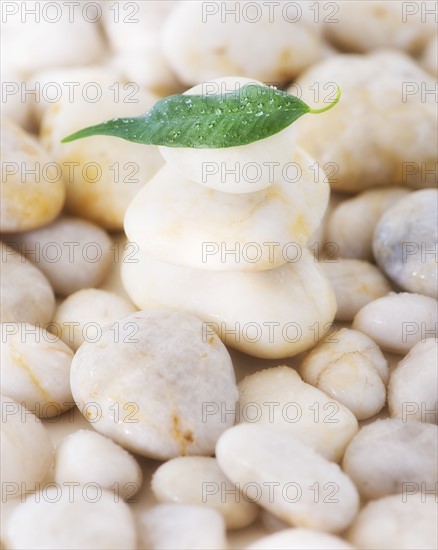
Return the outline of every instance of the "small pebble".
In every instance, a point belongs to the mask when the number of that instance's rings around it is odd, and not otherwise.
[[[391,373],[388,388],[388,405],[391,417],[405,420],[413,420],[438,424],[438,345],[435,339],[430,338],[416,344],[406,356]]]
[[[87,221],[76,218],[63,217],[43,228],[29,232],[11,236],[7,242],[34,263],[46,276],[56,294],[65,296],[84,288],[99,286],[108,272],[112,258],[112,242],[107,233],[99,227]]]
[[[358,428],[357,422],[352,412],[333,398],[328,396],[322,391],[302,381],[298,373],[294,369],[284,366],[261,370],[245,378],[239,384],[239,422],[258,424],[280,432],[298,440],[307,445],[322,455],[328,460],[339,461],[342,457],[346,447]]]
[[[165,310],[139,312],[123,318],[114,326],[103,327],[100,339],[94,343],[83,343],[74,356],[71,372],[71,386],[73,395],[80,410],[97,431],[109,437],[127,449],[151,458],[166,459],[181,455],[211,455],[220,434],[234,423],[234,413],[227,414],[223,411],[234,411],[238,394],[233,367],[228,351],[217,336],[204,337],[203,323],[193,315]]]
[[[28,492],[37,490],[40,483],[44,481],[52,464],[54,452],[47,429],[36,416],[19,403],[8,397],[1,396],[1,468],[2,490],[2,501],[5,502]]]
[[[411,293],[389,293],[389,294],[370,303],[363,307],[356,315],[353,322],[352,328],[366,334],[385,351],[401,354],[407,353],[416,344],[424,339],[438,335],[438,305],[437,300],[423,295]]]
[[[227,548],[225,525],[222,516],[215,510],[205,507],[189,506],[177,504],[162,504],[148,509],[139,516],[138,527],[140,542],[139,546],[140,550],[223,550]]]
[[[374,300],[385,295],[392,290],[391,285],[378,268],[370,263],[360,260],[339,258],[335,261],[322,261],[321,265],[335,292],[337,304],[336,320],[343,321],[352,321],[357,312],[363,307]]]
[[[103,326],[112,325],[121,319],[135,312],[136,308],[128,301],[112,292],[94,288],[86,288],[78,291],[68,296],[58,307],[55,313],[53,322],[63,341],[75,352],[84,341],[93,341],[99,338]]]
[[[397,202],[393,207],[386,211],[380,219],[374,231],[373,248],[374,255],[378,264],[391,280],[404,290],[414,293],[424,294],[436,298],[438,297],[438,272],[437,268],[438,248],[438,189],[428,189],[415,192]]]
[[[0,302],[0,322],[5,323],[28,323],[43,328],[47,327],[53,316],[55,308],[55,297],[51,286],[45,275],[34,265],[23,256],[10,247],[0,242],[1,250],[2,275],[0,279],[0,293],[2,298]]]
[[[355,548],[340,538],[335,536],[309,529],[296,528],[294,529],[287,529],[262,538],[248,546],[246,550],[339,550],[353,550]]]
[[[357,331],[343,328],[311,350],[305,358],[301,366],[300,373],[304,381],[315,386],[346,407],[353,412],[358,420],[363,420],[371,417],[378,413],[384,407],[386,399],[386,390],[385,386],[388,382],[389,374],[387,361],[378,347],[368,336]]]
[[[142,473],[139,465],[133,456],[110,439],[100,434],[90,430],[77,430],[66,437],[56,449],[55,462],[55,480],[60,485],[72,482],[77,482],[84,486],[88,484],[96,484],[102,489],[106,489],[114,493],[115,498],[128,499],[134,496],[140,488],[142,481]]]
[[[51,417],[56,416],[71,408],[74,404],[70,389],[70,368],[73,357],[73,351],[55,336],[42,328],[24,323],[1,323],[0,328],[1,340],[0,344],[1,360],[1,392],[26,406],[30,410],[39,417]]]
[[[368,499],[376,499],[390,494],[403,493],[410,482],[419,487],[423,482],[428,489],[437,491],[436,483],[438,475],[438,430],[436,426],[411,420],[407,421],[396,419],[386,419],[376,421],[362,428],[352,440],[346,450],[342,465],[344,471],[351,477],[363,498]]]
[[[134,520],[128,505],[121,501],[116,501],[113,492],[102,490],[95,484],[89,484],[88,488],[75,486],[51,486],[51,483],[40,492],[27,498],[25,503],[19,505],[13,513],[6,528],[5,542],[8,549],[13,550],[31,549],[36,550],[76,550],[80,548],[90,550],[135,550],[137,539]]]
[[[215,458],[205,457],[179,457],[168,461],[157,469],[152,479],[151,485],[153,493],[159,502],[171,503],[171,502],[190,505],[205,506],[213,508],[222,514],[228,529],[236,529],[245,527],[250,524],[256,519],[259,509],[257,505],[246,499],[244,495],[235,490],[234,486],[225,476],[220,469]]]
[[[348,533],[348,540],[359,548],[369,550],[436,550],[438,537],[437,506],[434,496],[421,494],[396,494],[369,502],[360,512]]]
[[[398,187],[383,187],[362,192],[349,199],[343,201],[336,207],[328,218],[326,241],[336,243],[340,257],[366,260],[371,261],[373,258],[372,245],[374,228],[384,212],[402,198],[410,194],[409,190]]]
[[[342,531],[351,523],[357,513],[359,505],[359,498],[355,487],[347,475],[343,473],[338,465],[327,460],[310,448],[293,437],[259,425],[241,424],[227,430],[219,439],[216,448],[216,455],[219,465],[227,477],[243,491],[247,492],[258,504],[290,524],[296,526],[332,532]]]

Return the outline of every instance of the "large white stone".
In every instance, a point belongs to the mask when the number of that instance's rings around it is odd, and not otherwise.
[[[246,550],[271,550],[275,547],[275,550],[353,550],[355,548],[340,538],[335,536],[308,529],[296,528],[294,529],[286,529],[260,539],[248,546]]]

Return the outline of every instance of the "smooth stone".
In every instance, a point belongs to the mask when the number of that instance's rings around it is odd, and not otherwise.
[[[258,506],[250,501],[244,494],[236,491],[234,485],[228,480],[220,469],[215,458],[207,457],[179,457],[170,460],[160,466],[153,475],[151,485],[152,491],[159,502],[210,507],[222,514],[228,529],[237,529],[245,527],[253,522],[257,517],[259,510]]]
[[[339,203],[328,216],[326,241],[335,242],[340,257],[373,261],[372,245],[374,229],[383,213],[401,199],[409,195],[410,191],[401,187],[388,187],[384,188],[372,189],[358,194]]]
[[[380,219],[374,231],[373,248],[374,255],[378,264],[386,275],[403,290],[438,298],[438,274],[436,266],[438,255],[438,189],[429,189],[415,192],[397,202],[393,207],[386,211]]]
[[[190,85],[220,77],[235,74],[258,79],[271,84],[280,85],[290,81],[304,69],[311,65],[325,54],[325,45],[322,36],[322,25],[314,21],[314,12],[305,5],[289,6],[287,10],[278,6],[273,14],[267,5],[262,5],[255,12],[254,5],[247,7],[236,2],[229,6],[237,14],[227,13],[220,9],[212,13],[205,13],[205,7],[195,2],[180,3],[171,13],[164,24],[162,39],[165,57],[181,82]]]
[[[328,163],[337,169],[331,169],[329,177],[332,188],[344,192],[356,192],[375,187],[399,185],[418,188],[436,187],[436,147],[438,127],[438,117],[434,93],[424,94],[421,90],[435,90],[434,79],[420,68],[415,60],[400,52],[382,50],[365,55],[345,54],[335,55],[314,65],[299,77],[290,90],[293,94],[297,87],[303,92],[302,99],[313,106],[322,107],[334,99],[337,85],[342,89],[342,97],[338,105],[322,115],[304,116],[295,123],[297,134],[297,144],[307,151],[323,167]],[[319,97],[315,98],[315,90],[320,90]],[[412,134],[415,127],[415,140]]]
[[[438,37],[434,35],[429,41],[422,55],[420,60],[421,64],[426,71],[430,73],[433,77],[438,78]]]
[[[43,328],[47,328],[55,309],[55,297],[51,286],[45,275],[33,264],[10,247],[0,242],[1,251],[2,273],[0,280],[0,293],[2,297],[0,304],[0,322],[5,323],[28,323]]]
[[[375,420],[376,421],[363,427],[352,440],[346,450],[342,465],[343,470],[348,474],[355,484],[363,498],[370,500],[393,494],[406,492],[408,483],[412,483],[419,486],[424,482],[428,489],[436,491],[436,482],[438,474],[438,430],[436,426],[411,420],[407,421],[396,419]]]
[[[58,415],[73,407],[74,403],[70,389],[70,368],[73,357],[73,351],[55,336],[42,328],[24,323],[1,323],[0,328],[1,340],[0,344],[1,366],[1,392],[22,404],[39,417],[50,417]]]
[[[78,407],[96,430],[129,450],[142,455],[163,460],[182,455],[212,455],[219,435],[234,423],[234,415],[223,416],[220,409],[233,410],[238,394],[233,367],[228,351],[217,336],[203,338],[203,323],[197,318],[186,313],[163,310],[139,311],[122,319],[116,328],[109,326],[103,327],[101,337],[96,343],[84,343],[75,354],[71,370],[71,389]]]
[[[58,487],[45,487],[40,494],[33,495],[17,507],[10,518],[6,530],[5,542],[8,549],[15,550],[30,548],[37,550],[76,550],[81,547],[90,550],[135,550],[137,539],[134,520],[130,508],[122,501],[115,501],[112,491],[98,491],[96,487],[91,487],[85,492],[82,487],[68,488]]]
[[[38,489],[39,484],[44,481],[52,464],[54,452],[47,429],[36,416],[19,403],[8,397],[1,396],[1,463],[2,497],[3,502]]]
[[[113,254],[112,249],[112,241],[107,233],[96,225],[79,218],[63,217],[42,228],[29,232],[12,235],[5,241],[15,248],[35,264],[46,276],[56,294],[65,296],[84,288],[100,286],[109,270]]]
[[[275,550],[353,550],[355,548],[340,538],[335,536],[309,529],[296,528],[294,529],[286,529],[260,539],[248,546],[246,550],[271,550],[275,548]]]
[[[435,550],[438,537],[438,531],[436,518],[437,514],[437,508],[435,497],[417,494],[404,495],[398,494],[385,497],[368,503],[360,512],[353,524],[348,534],[348,539],[359,548],[370,550],[416,550],[420,548],[426,550]]]
[[[102,91],[102,96],[97,103],[88,102],[82,95],[76,94],[74,103],[69,102],[67,97],[63,96],[61,101],[48,107],[45,112],[41,123],[40,134],[42,143],[50,152],[62,170],[66,184],[66,212],[87,219],[108,230],[121,230],[126,209],[135,195],[162,165],[163,161],[157,147],[144,145],[108,136],[98,135],[68,143],[60,143],[63,138],[83,128],[117,117],[137,116],[152,107],[159,97],[134,87],[124,90],[121,84],[119,88],[119,100],[115,101],[114,81],[110,89],[107,79],[103,80],[98,77],[92,79]],[[89,81],[89,73],[78,69],[77,73],[71,74],[71,79],[85,86]]]
[[[140,541],[139,548],[143,550],[199,550],[225,550],[228,546],[226,540],[225,525],[222,516],[215,510],[205,507],[199,507],[176,504],[162,504],[148,509],[139,516],[137,523]]]
[[[304,381],[315,386],[346,407],[356,416],[357,420],[362,420],[372,417],[381,411],[385,404],[386,398],[386,386],[389,376],[388,363],[377,345],[366,335],[357,331],[343,328],[311,350],[305,357],[300,369],[300,373]]]
[[[293,160],[302,172],[298,182],[279,182],[257,192],[246,194],[232,194],[214,190],[185,179],[169,164],[162,168],[131,202],[125,217],[125,231],[130,241],[134,242],[145,252],[162,261],[197,269],[259,271],[275,268],[290,261],[294,262],[299,252],[319,226],[328,203],[329,187],[323,180],[317,181],[314,172],[308,168],[314,162],[302,151],[297,151]]]
[[[352,412],[326,393],[304,382],[294,369],[284,366],[274,368],[264,369],[246,377],[238,384],[239,394],[238,422],[261,425],[277,431],[296,439],[315,450],[328,460],[339,461],[342,457],[346,447],[358,429],[358,424]]]
[[[41,227],[53,221],[63,207],[65,196],[64,182],[52,158],[35,138],[11,121],[3,118],[1,135],[2,165],[0,225],[0,230],[4,232],[25,231]]]
[[[424,341],[418,342],[391,373],[388,388],[388,405],[391,417],[406,420],[414,420],[438,424],[438,345],[435,339],[429,338]]]
[[[384,296],[392,290],[390,283],[376,266],[368,262],[360,260],[339,258],[334,261],[322,261],[321,265],[325,273],[335,292],[337,304],[338,306],[335,319],[339,321],[352,321],[360,309],[374,300]]]
[[[437,300],[423,295],[410,293],[391,293],[364,306],[356,315],[353,322],[352,328],[366,334],[381,348],[385,351],[401,354],[408,353],[414,345],[428,337],[437,336],[438,324],[438,305]]]
[[[139,251],[137,263],[122,263],[122,279],[125,290],[138,308],[166,307],[190,312],[204,321],[207,335],[218,333],[226,345],[254,356],[275,359],[293,356],[312,347],[329,329],[335,314],[336,306],[333,292],[321,269],[307,250],[303,248],[300,260],[265,272],[211,272],[176,266],[157,260]]]
[[[295,149],[296,135],[295,125],[293,124],[273,135],[245,145],[221,148],[204,148],[160,147],[160,151],[166,161],[172,165],[185,179],[191,180],[209,188],[228,193],[239,194],[259,191],[281,181],[290,184],[297,176],[297,169],[290,166],[293,161]],[[262,85],[259,81],[247,78],[227,77],[204,82],[186,91],[185,94],[209,96],[238,91],[245,84]],[[324,176],[318,168],[314,175],[315,179],[323,180]]]
[[[142,472],[138,463],[133,456],[120,446],[110,439],[96,432],[89,430],[77,430],[62,440],[56,451],[54,472],[56,481],[61,487],[64,483],[77,482],[84,486],[88,484],[95,484],[101,489],[106,489],[114,493],[114,498],[128,499],[135,495],[141,487],[142,479]]]
[[[94,288],[86,288],[69,295],[58,307],[53,318],[54,329],[60,337],[75,352],[84,341],[92,341],[99,338],[103,326],[113,326],[116,330],[118,321],[136,311],[135,306],[128,301],[113,292]]]
[[[251,490],[257,503],[291,525],[331,532],[343,531],[352,521],[356,515],[359,507],[359,498],[356,488],[347,475],[343,473],[338,465],[325,459],[312,449],[289,435],[279,433],[269,428],[252,424],[241,424],[225,431],[218,441],[216,448],[216,457],[221,468],[227,477],[241,489]]]

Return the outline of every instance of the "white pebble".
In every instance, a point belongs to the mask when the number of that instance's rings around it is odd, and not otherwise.
[[[376,344],[368,337],[360,332],[343,328],[311,350],[305,358],[301,366],[300,373],[304,381],[317,387],[339,402],[353,412],[358,420],[363,420],[371,417],[378,413],[384,407],[386,399],[386,385],[388,381],[389,374],[387,361]]]
[[[226,540],[225,526],[224,521],[220,514],[213,509],[175,504],[163,504],[150,508],[140,515],[138,521],[138,526],[140,542],[139,547],[142,550],[222,550],[228,547]]]
[[[437,505],[434,496],[398,494],[385,497],[368,503],[359,513],[348,534],[348,539],[359,548],[370,550],[419,550],[436,550],[438,536],[437,519]]]
[[[438,189],[428,189],[415,192],[397,202],[393,207],[386,211],[380,219],[374,231],[373,248],[374,255],[378,264],[386,275],[402,289],[410,292],[423,294],[436,298],[438,297],[438,273],[437,269],[438,239]]]
[[[116,498],[129,499],[137,493],[141,485],[142,479],[142,473],[139,465],[131,454],[108,438],[98,433],[88,430],[77,430],[65,438],[57,448],[55,458],[55,480],[61,486],[66,483],[77,482],[84,486],[88,484],[97,484],[100,489],[106,489],[113,492]]]
[[[51,466],[54,452],[47,430],[38,418],[23,406],[8,397],[1,396],[1,475],[3,491],[2,502],[28,492],[38,490],[38,486],[46,477]]]
[[[71,372],[71,386],[73,395],[80,409],[95,429],[130,450],[152,458],[165,459],[187,454],[213,455],[215,444],[220,434],[234,422],[234,415],[222,416],[220,408],[233,409],[238,395],[233,367],[228,351],[217,336],[204,338],[202,321],[192,315],[167,310],[138,312],[122,319],[116,328],[104,327],[97,343],[83,343],[74,356]],[[207,415],[211,409],[219,413]]]
[[[388,389],[388,405],[391,417],[406,420],[416,420],[438,424],[438,345],[435,339],[430,338],[416,344],[406,356],[391,373]]]
[[[217,333],[227,345],[254,356],[274,359],[290,357],[310,348],[329,330],[336,308],[333,291],[311,253],[304,248],[299,255],[299,261],[262,272],[220,272],[191,269],[162,262],[141,252],[137,255],[138,263],[122,263],[122,278],[125,289],[132,300],[139,308],[166,307],[191,312],[205,322],[208,335]]]
[[[0,345],[1,357],[1,392],[26,406],[30,410],[39,417],[49,417],[56,416],[71,408],[74,404],[70,389],[70,368],[73,356],[73,351],[55,336],[42,328],[24,323],[2,323],[0,327],[1,339]]]
[[[0,230],[4,232],[23,231],[41,227],[51,222],[59,213],[63,207],[65,196],[64,182],[53,160],[35,138],[7,119],[2,119],[1,137],[2,163]]]
[[[61,339],[75,352],[84,341],[92,341],[99,338],[103,326],[110,325],[116,329],[117,321],[136,311],[135,307],[128,301],[114,293],[104,290],[92,288],[88,288],[77,291],[66,298],[58,307],[54,316],[55,330],[59,330]]]
[[[83,288],[99,286],[108,272],[113,254],[111,248],[113,243],[106,232],[96,225],[78,218],[63,217],[48,225],[43,228],[10,236],[7,241],[36,264],[41,271],[46,275],[56,294],[61,295],[68,295]]]
[[[227,477],[242,490],[247,491],[262,506],[290,524],[299,527],[304,527],[333,532],[343,531],[349,525],[358,511],[359,499],[356,488],[348,477],[337,464],[328,461],[309,447],[292,437],[261,426],[246,424],[240,424],[226,431],[219,439],[216,449],[216,455],[219,465]]]
[[[438,334],[438,305],[437,300],[420,294],[404,293],[391,293],[364,306],[356,315],[353,322],[353,328],[366,334],[380,346],[385,351],[402,354],[408,352],[414,345],[428,337]]]
[[[1,313],[0,317],[1,323],[28,323],[45,329],[52,318],[55,308],[55,297],[49,282],[44,274],[28,260],[10,247],[0,242],[1,247],[2,275],[0,279],[0,293],[2,298],[0,302]]]
[[[340,538],[335,536],[308,529],[296,528],[294,529],[287,529],[262,538],[248,546],[247,550],[342,550],[353,550],[355,548]]]
[[[44,488],[41,493],[34,495],[18,506],[10,518],[6,530],[5,543],[9,550],[21,550],[26,547],[36,550],[75,550],[82,548],[89,550],[136,550],[136,534],[134,520],[127,504],[116,500],[113,493],[91,486],[87,489],[76,487],[72,488],[56,486]]]
[[[201,506],[207,506],[213,508],[222,514],[228,529],[236,529],[245,527],[254,521],[258,514],[258,507],[237,490],[232,483],[228,480],[220,469],[215,458],[205,457],[179,457],[168,461],[157,469],[153,476],[151,484],[152,491],[159,502],[183,504]]]
[[[340,321],[352,321],[357,312],[368,303],[387,294],[392,288],[389,282],[378,268],[372,264],[361,260],[339,258],[334,261],[322,261],[321,265],[335,292],[338,309],[335,318]]]
[[[362,428],[353,439],[347,448],[342,465],[345,472],[351,477],[363,498],[368,499],[376,499],[390,494],[403,493],[406,489],[409,482],[419,486],[423,482],[427,488],[436,491],[435,483],[438,475],[438,426],[414,421],[404,421],[397,419],[376,420],[376,421]]]
[[[391,207],[399,200],[410,194],[409,190],[398,187],[385,187],[366,191],[346,200],[337,205],[328,217],[326,240],[336,244],[340,257],[367,260],[372,260],[373,256],[372,249],[373,232],[376,225],[384,211]]]
[[[283,433],[302,442],[318,452],[328,460],[339,461],[342,457],[346,447],[358,428],[357,422],[352,412],[337,401],[318,389],[302,381],[299,375],[294,369],[284,366],[261,370],[245,378],[239,384],[239,414],[238,421],[246,423],[254,423],[265,426]]]
[[[248,194],[231,194],[213,190],[183,178],[170,164],[163,167],[132,201],[125,216],[125,231],[130,241],[134,242],[145,252],[162,261],[198,269],[260,271],[274,268],[295,259],[301,246],[305,246],[320,223],[328,202],[329,184],[316,180],[314,172],[308,167],[315,163],[302,151],[297,151],[293,160],[302,172],[299,180],[294,183],[290,182],[275,183],[266,189]]]

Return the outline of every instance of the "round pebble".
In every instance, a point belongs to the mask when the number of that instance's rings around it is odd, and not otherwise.
[[[51,466],[54,452],[47,430],[38,418],[22,405],[8,397],[1,396],[1,461],[2,501],[4,502],[28,492],[38,490],[40,484],[46,477]]]
[[[437,426],[414,421],[404,421],[397,419],[386,419],[376,421],[362,428],[352,440],[345,453],[342,465],[345,472],[351,477],[363,498],[368,499],[376,499],[390,494],[403,493],[410,482],[418,486],[423,482],[428,489],[436,490],[435,482],[438,476],[438,431]]]
[[[378,413],[384,407],[386,399],[386,386],[389,376],[388,365],[386,360],[379,348],[370,338],[360,332],[343,328],[311,350],[305,358],[301,366],[300,373],[304,381],[315,386],[352,411],[358,420],[363,420],[371,417]]]
[[[10,247],[0,243],[1,247],[2,275],[0,279],[0,293],[2,297],[0,304],[0,322],[5,323],[28,323],[42,328],[46,327],[51,320],[55,309],[55,297],[49,282],[44,274],[39,269]]]
[[[139,550],[223,550],[227,548],[225,525],[222,516],[215,510],[205,507],[188,506],[177,504],[162,504],[148,509],[139,516],[138,523],[140,541]]]
[[[347,475],[343,473],[338,465],[328,461],[309,447],[289,435],[255,424],[241,424],[227,430],[219,439],[216,448],[216,456],[220,467],[228,478],[242,490],[248,492],[257,503],[288,523],[298,527],[304,527],[331,532],[343,531],[352,521],[358,511],[359,498],[355,487]]]
[[[58,307],[55,313],[53,322],[63,341],[75,352],[84,341],[93,341],[99,339],[103,326],[111,325],[116,329],[118,321],[136,311],[135,307],[130,302],[114,293],[104,290],[92,288],[87,288],[76,292],[67,297]]]
[[[298,528],[293,529],[286,529],[271,535],[261,538],[247,547],[247,550],[342,550],[353,550],[355,548],[340,538],[335,536],[308,529]]]
[[[431,495],[409,494],[410,495],[398,494],[385,497],[368,503],[360,512],[350,530],[348,536],[349,540],[359,548],[370,550],[416,550],[420,548],[426,550],[436,550],[438,531],[436,518],[437,514],[437,508],[435,497]]]
[[[410,293],[389,293],[389,294],[370,303],[363,307],[355,316],[352,327],[366,334],[385,351],[402,354],[407,353],[414,345],[428,337],[436,336],[438,324],[438,305],[437,300],[423,295]]]
[[[378,268],[372,264],[361,260],[339,258],[334,261],[323,261],[321,265],[335,292],[337,305],[336,320],[343,321],[352,321],[354,317],[361,308],[372,301],[385,295],[392,290],[391,285]]]
[[[170,460],[158,468],[153,476],[151,484],[152,490],[156,498],[161,502],[186,504],[190,505],[205,506],[213,508],[222,514],[228,529],[236,529],[245,527],[250,524],[256,519],[259,509],[255,504],[246,499],[244,495],[236,492],[233,484],[227,479],[218,466],[216,459],[208,457],[179,457]]]
[[[438,424],[438,345],[435,339],[430,338],[416,344],[406,356],[391,373],[388,388],[388,405],[391,417],[405,420],[414,420]]]
[[[284,366],[261,370],[245,378],[239,384],[239,422],[262,425],[279,431],[302,442],[318,452],[329,460],[337,461],[341,459],[347,445],[358,429],[357,421],[351,411],[334,399],[318,389],[302,381],[299,375],[294,369]]]
[[[128,208],[125,218],[125,230],[130,241],[134,242],[145,252],[165,262],[199,269],[261,271],[277,267],[296,257],[297,249],[306,245],[311,236],[320,224],[328,202],[329,185],[316,179],[314,171],[309,168],[314,162],[302,151],[297,151],[293,160],[302,175],[294,182],[279,182],[257,192],[245,194],[233,194],[216,191],[183,178],[178,171],[167,164],[155,176],[135,197]]]
[[[398,187],[385,187],[362,192],[349,199],[344,200],[333,209],[332,213],[328,216],[326,241],[335,242],[340,257],[367,260],[371,261],[373,258],[372,245],[374,228],[384,212],[402,198],[410,194],[409,190]]]
[[[307,249],[298,252],[299,261],[261,272],[222,272],[191,269],[162,262],[140,251],[138,255],[138,263],[122,263],[122,278],[125,289],[132,300],[139,308],[164,307],[187,311],[197,316],[205,322],[207,333],[213,335],[217,333],[227,345],[254,356],[275,359],[293,356],[312,347],[329,329],[335,313],[336,306],[333,292],[321,268]]]
[[[86,490],[81,487],[64,487],[56,486],[45,488],[18,506],[9,520],[6,530],[5,542],[8,549],[17,550],[28,548],[35,550],[75,550],[82,548],[89,550],[118,550],[122,548],[128,550],[136,550],[136,534],[134,520],[128,505],[115,499],[112,492],[100,490],[97,486],[91,486]]]
[[[65,438],[57,448],[55,459],[55,479],[58,484],[62,485],[66,483],[77,482],[84,486],[88,484],[96,484],[99,488],[113,491],[116,498],[129,499],[137,493],[141,485],[142,479],[142,473],[139,465],[131,454],[108,438],[98,433],[88,430],[77,430]]]
[[[26,406],[30,410],[39,417],[49,417],[56,416],[71,408],[74,404],[70,389],[70,368],[73,357],[73,351],[55,336],[42,328],[24,323],[1,323],[0,328],[1,340],[0,344],[1,360],[1,392]]]
[[[374,255],[379,265],[389,278],[403,289],[410,292],[423,294],[436,298],[438,297],[438,272],[436,266],[438,250],[438,189],[429,189],[415,192],[397,202],[394,206],[385,212],[376,226],[374,233],[373,247]]]
[[[82,413],[93,425],[95,429],[130,450],[152,458],[165,459],[188,454],[210,455],[220,434],[234,422],[234,414],[224,415],[223,410],[233,410],[238,395],[233,367],[228,351],[217,336],[204,337],[203,323],[192,315],[166,310],[138,312],[122,319],[115,328],[104,327],[97,343],[83,343],[74,356],[71,372],[71,385],[73,396]]]
[[[1,137],[2,159],[2,177],[0,189],[1,206],[0,213],[0,228],[2,232],[24,231],[41,227],[51,222],[58,214],[63,207],[65,195],[64,183],[52,159],[35,138],[9,120],[2,119]]]

